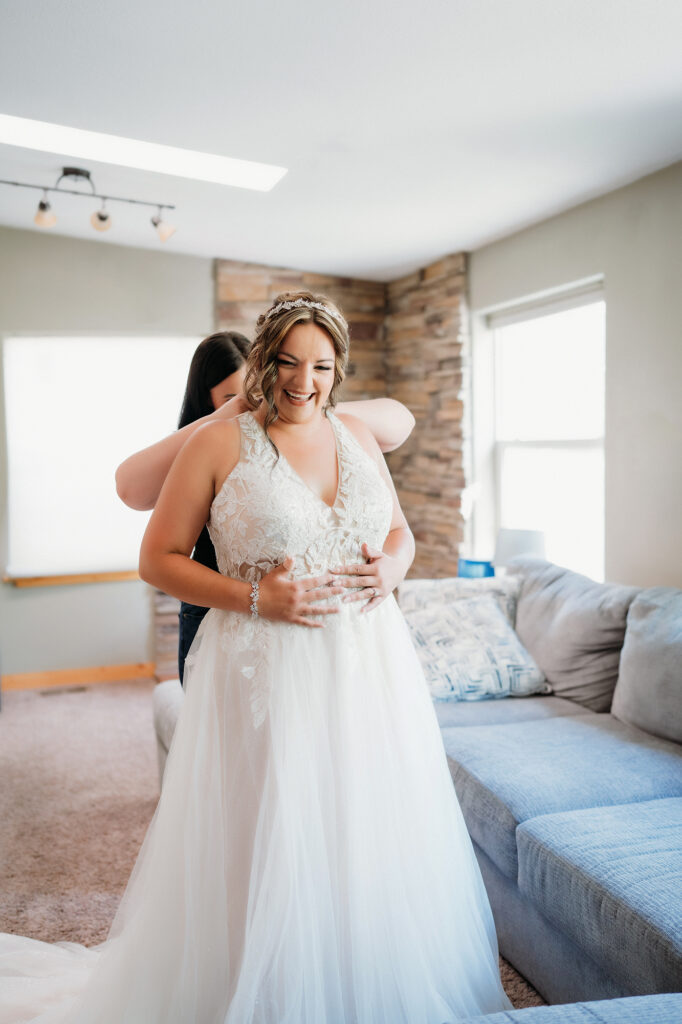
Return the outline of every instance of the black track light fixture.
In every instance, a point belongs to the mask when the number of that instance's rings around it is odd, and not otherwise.
[[[48,192],[64,193],[81,197],[99,199],[103,202],[101,208],[93,212],[90,218],[90,223],[99,233],[109,230],[112,224],[111,216],[106,207],[106,202],[123,202],[131,204],[156,207],[157,212],[150,220],[162,242],[166,241],[176,232],[176,227],[163,220],[162,210],[175,210],[174,205],[156,203],[122,197],[108,196],[97,193],[90,172],[86,169],[74,167],[64,167],[54,186],[50,187],[0,179],[0,183],[17,187],[40,189],[43,194],[34,217],[34,222],[38,227],[46,229],[53,227],[58,221],[48,200]],[[74,183],[84,183],[90,187],[89,193],[78,189],[61,187],[61,182],[65,178]]]

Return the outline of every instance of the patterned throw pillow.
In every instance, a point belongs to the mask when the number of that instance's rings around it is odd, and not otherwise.
[[[456,601],[451,604],[408,612],[405,616],[433,701],[469,701],[552,692],[543,674],[519,640],[493,595]]]
[[[517,599],[521,586],[521,581],[518,576],[505,575],[500,576],[476,578],[458,577],[414,579],[403,580],[398,586],[397,595],[398,604],[405,615],[422,608],[440,608],[454,601],[476,598],[489,595],[495,599],[510,624],[515,625]]]

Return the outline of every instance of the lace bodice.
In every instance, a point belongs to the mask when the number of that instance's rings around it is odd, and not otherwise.
[[[331,507],[315,494],[280,452],[279,459],[263,429],[250,411],[237,416],[241,434],[240,459],[224,482],[211,507],[208,528],[221,574],[253,583],[285,560],[287,555],[296,556],[293,578],[317,575],[336,565],[363,562],[362,543],[382,549],[392,520],[393,497],[376,464],[336,414],[328,413],[336,441],[339,483],[335,501]],[[254,727],[258,728],[267,716],[273,667],[269,661],[274,632],[307,629],[302,625],[272,621],[236,612],[213,612],[209,616],[220,616],[221,643],[250,685],[250,700]],[[340,630],[366,603],[353,602],[343,605],[344,614],[325,616],[325,625]],[[330,595],[326,603],[340,604],[342,595]]]
[[[350,431],[333,412],[328,416],[335,435],[339,472],[338,491],[333,505],[329,506],[309,488],[281,453],[278,459],[263,429],[250,411],[237,416],[241,433],[240,459],[212,503],[208,528],[215,549],[220,573],[252,583],[282,562],[288,554],[296,556],[295,577],[314,575],[336,564],[363,561],[361,546],[364,542],[381,549],[388,532],[392,515],[392,497],[375,463]]]

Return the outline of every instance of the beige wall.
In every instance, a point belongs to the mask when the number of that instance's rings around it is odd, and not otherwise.
[[[0,335],[33,332],[99,332],[129,334],[159,333],[202,334],[213,330],[213,276],[211,260],[73,239],[35,232],[0,228]],[[20,589],[0,583],[0,667],[4,674],[102,665],[153,661],[150,588],[140,582]],[[6,439],[0,386],[0,561],[6,566]]]
[[[664,170],[473,252],[470,261],[470,304],[473,313],[602,274],[606,299],[605,580],[644,586],[661,585],[682,586],[682,162]]]

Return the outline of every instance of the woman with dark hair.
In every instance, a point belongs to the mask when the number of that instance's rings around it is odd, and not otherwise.
[[[234,330],[211,334],[198,345],[191,362],[177,432],[125,460],[116,471],[116,483],[119,496],[130,507],[140,510],[153,508],[171,464],[182,446],[199,426],[217,419],[231,419],[249,408],[243,394],[246,361],[251,345],[249,339]],[[339,403],[339,410],[351,412],[367,424],[383,452],[394,450],[406,440],[414,425],[414,418],[407,408],[393,399],[380,398]],[[208,609],[182,600],[179,615],[178,671],[181,684],[184,680],[184,663],[199,626]],[[192,559],[217,572],[215,551],[205,525],[197,539]]]
[[[251,344],[248,338],[235,331],[226,331],[212,334],[203,340],[197,348],[191,361],[178,427],[182,428],[213,412],[230,399],[241,393],[243,386],[243,369]]]

